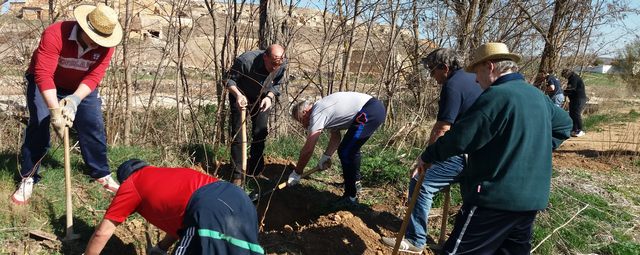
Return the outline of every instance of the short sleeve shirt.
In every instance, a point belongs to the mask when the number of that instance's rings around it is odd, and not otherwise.
[[[160,229],[173,236],[178,237],[178,231],[182,226],[184,212],[191,196],[194,191],[207,184],[217,181],[214,177],[186,168],[163,168],[148,166],[137,171],[130,176],[123,182],[106,212],[104,218],[120,223],[125,221],[128,216],[135,212],[138,213],[152,224]]]
[[[362,108],[373,96],[356,92],[337,92],[322,98],[313,105],[309,125],[309,132],[325,129],[336,130],[341,130],[348,129],[350,125],[353,121],[356,115]]]
[[[471,106],[483,91],[478,83],[477,84],[475,74],[469,73],[461,69],[459,69],[452,74],[445,82],[441,90],[439,104],[439,110],[437,116],[437,120],[447,122],[453,124],[457,119],[463,113]]]

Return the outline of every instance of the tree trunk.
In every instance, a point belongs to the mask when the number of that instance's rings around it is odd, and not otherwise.
[[[260,49],[266,49],[269,45],[280,42],[280,30],[281,26],[280,22],[279,15],[283,9],[281,0],[260,0],[259,11],[260,15],[259,34],[259,40],[258,45]]]

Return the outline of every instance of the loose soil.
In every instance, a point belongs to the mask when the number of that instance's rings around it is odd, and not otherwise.
[[[393,236],[399,229],[406,207],[403,193],[389,187],[364,187],[363,194],[383,194],[387,198],[375,204],[352,207],[339,207],[332,204],[342,195],[341,179],[338,172],[330,177],[318,177],[317,173],[300,185],[277,191],[260,199],[257,204],[260,226],[260,244],[271,254],[390,254],[391,250],[380,242],[381,236]],[[568,139],[553,155],[554,169],[561,171],[578,170],[598,172],[603,171],[637,169],[633,162],[638,159],[640,139],[640,120],[633,123],[615,124],[607,124],[598,131],[591,131],[582,137]],[[162,236],[161,232],[138,217],[127,221],[119,227],[105,249],[105,254],[145,254],[139,243],[154,243]],[[82,251],[88,237],[78,241],[66,244],[56,240],[39,239],[32,236],[21,240],[6,242],[7,246],[0,249],[0,253],[15,254],[60,252],[71,252]],[[284,181],[293,168],[293,162],[285,159],[267,158],[264,174],[270,181],[249,178],[247,182],[251,189],[267,190]],[[438,229],[442,212],[439,208],[434,208],[431,212],[430,228]],[[214,170],[220,177],[229,180],[231,165],[220,163]],[[95,211],[96,220],[78,228],[92,228],[100,221],[103,211]],[[458,210],[454,205],[448,213],[451,218]],[[427,248],[425,254],[434,254]],[[64,233],[55,233],[56,236],[64,236]],[[83,199],[77,195],[74,199]]]

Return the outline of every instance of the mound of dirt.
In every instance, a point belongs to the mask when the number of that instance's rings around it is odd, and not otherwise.
[[[301,228],[299,238],[305,249],[310,254],[384,254],[387,249],[380,242],[380,235],[372,230],[364,223],[362,219],[347,211],[339,211],[339,212],[320,217],[317,222],[308,226]]]

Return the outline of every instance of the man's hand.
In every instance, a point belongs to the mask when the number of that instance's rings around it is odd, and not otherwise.
[[[330,167],[331,163],[330,164],[331,158],[331,156],[330,156],[323,154],[319,160],[317,166],[317,168],[321,170],[325,170]]]
[[[301,175],[294,171],[292,171],[288,178],[287,182],[287,186],[292,186],[296,185],[300,183]]]
[[[150,247],[148,248],[146,252],[147,255],[167,255],[167,251],[166,251],[159,247],[159,245],[154,245],[156,246]]]
[[[247,98],[244,95],[240,94],[238,95],[237,96],[237,104],[238,108],[242,109],[246,108],[246,107],[248,104]]]
[[[263,112],[264,112],[270,108],[272,104],[272,100],[271,97],[267,96],[263,98],[260,105],[260,111]]]
[[[65,126],[69,125],[69,120],[65,119],[62,113],[62,109],[60,108],[50,108],[50,122],[56,134],[62,139],[64,138],[64,130]]]
[[[81,101],[80,97],[77,96],[72,94],[62,99],[59,103],[60,106],[62,106],[62,111],[61,111],[64,118],[69,120],[70,122],[69,127],[72,127],[75,116],[77,112],[77,108]]]
[[[414,162],[412,166],[410,171],[412,172],[411,177],[413,177],[417,174],[421,174],[425,172],[428,167],[432,164],[428,164],[423,161],[419,155]]]

